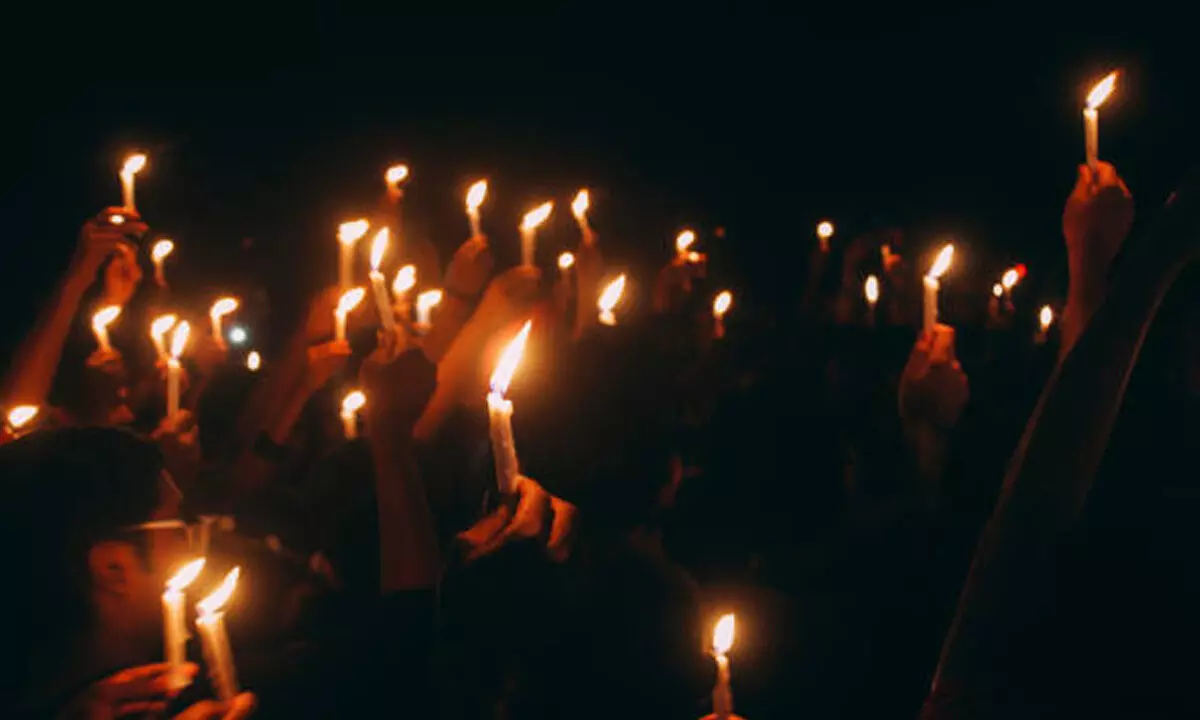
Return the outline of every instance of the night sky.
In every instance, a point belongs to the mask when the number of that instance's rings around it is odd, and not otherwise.
[[[837,221],[841,239],[890,224],[902,227],[915,252],[948,235],[961,241],[962,279],[946,281],[986,295],[991,276],[1012,260],[1026,260],[1040,293],[1061,295],[1065,277],[1059,216],[1084,150],[1079,111],[1088,86],[1114,66],[1126,70],[1117,94],[1101,113],[1101,156],[1116,163],[1138,200],[1139,224],[1149,218],[1199,155],[1199,62],[1178,19],[1139,6],[1083,13],[1018,12],[1008,5],[937,12],[898,6],[768,14],[663,6],[495,7],[472,15],[470,7],[352,13],[327,5],[279,10],[266,19],[225,12],[206,18],[140,15],[130,24],[76,16],[78,31],[47,22],[8,26],[2,58],[9,72],[8,139],[1,192],[8,230],[0,351],[11,347],[67,261],[80,221],[120,197],[115,169],[127,149],[145,149],[151,164],[138,183],[139,206],[154,229],[177,238],[176,270],[198,293],[246,274],[261,273],[281,304],[334,278],[335,224],[375,206],[383,168],[403,158],[414,168],[405,212],[409,231],[431,237],[446,259],[467,230],[460,199],[467,182],[483,174],[493,182],[484,225],[511,258],[519,215],[545,196],[558,199],[560,210],[543,243],[554,250],[576,242],[566,204],[578,186],[593,187],[594,217],[610,261],[639,268],[664,259],[676,230],[688,223],[701,230],[715,273],[749,295],[777,300],[794,291],[815,222],[825,215]],[[719,225],[728,229],[723,241],[708,234]]]

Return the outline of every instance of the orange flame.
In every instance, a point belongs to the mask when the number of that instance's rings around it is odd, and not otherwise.
[[[731,648],[734,640],[735,632],[735,615],[731,613],[722,616],[715,625],[713,635],[713,652],[717,655],[725,655]]]
[[[237,583],[240,572],[240,567],[234,567],[226,576],[218,588],[197,604],[198,613],[202,616],[210,616],[220,611],[227,602],[236,588]]]
[[[678,234],[675,243],[676,250],[680,254],[686,253],[688,250],[694,243],[696,239],[695,233],[691,230],[684,230]]]
[[[364,219],[359,219],[353,221],[345,222],[338,226],[338,241],[344,245],[350,245],[355,243],[365,235],[369,228],[369,222]]]
[[[114,214],[109,217],[110,223],[115,226],[119,226],[125,223],[126,219],[123,215],[119,214]]]
[[[732,304],[733,298],[731,291],[726,290],[719,293],[714,299],[712,308],[713,314],[716,318],[721,318],[727,313]]]
[[[129,155],[125,159],[121,170],[121,174],[127,176],[131,176],[140,172],[145,166],[147,162],[147,158],[146,154],[137,153]]]
[[[35,405],[21,405],[13,408],[7,415],[7,422],[12,429],[17,430],[23,427],[32,421],[39,414],[39,407]]]
[[[183,321],[176,326],[172,334],[170,349],[170,356],[176,360],[181,356],[187,344],[190,333],[190,326],[187,321]]]
[[[151,252],[151,258],[154,263],[160,263],[174,251],[174,244],[172,239],[164,238],[157,241],[153,246]]]
[[[361,303],[365,296],[365,289],[361,287],[356,287],[347,291],[340,296],[335,312],[339,315],[344,316],[355,309]]]
[[[365,394],[360,390],[353,390],[345,395],[341,404],[341,412],[343,417],[348,417],[352,416],[365,406],[366,402]]]
[[[521,225],[521,230],[530,231],[536,228],[548,219],[553,209],[553,201],[547,201],[525,215]]]
[[[819,238],[827,240],[833,236],[835,231],[835,228],[832,222],[827,220],[822,220],[817,226],[816,231]]]
[[[488,181],[485,179],[481,179],[472,184],[469,188],[466,197],[466,206],[469,212],[476,212],[486,198],[488,190]]]
[[[92,320],[92,326],[97,334],[105,332],[108,326],[121,314],[122,308],[117,305],[110,305],[101,309],[94,314]]]
[[[416,302],[418,313],[427,312],[439,304],[443,298],[443,291],[440,289],[432,289],[418,295]]]
[[[215,301],[210,310],[210,318],[217,320],[236,310],[239,306],[239,301],[235,298],[226,296],[222,297]]]
[[[1087,96],[1087,108],[1091,110],[1095,110],[1107,100],[1115,88],[1118,72],[1114,70],[1094,86]]]
[[[1045,332],[1051,325],[1054,319],[1054,313],[1052,309],[1049,305],[1044,305],[1039,312],[1039,324],[1042,331]]]
[[[173,576],[167,581],[166,585],[168,592],[180,592],[191,584],[199,575],[203,569],[206,562],[205,558],[199,558],[186,564]]]
[[[411,290],[416,285],[416,269],[414,265],[410,264],[404,266],[398,270],[396,275],[392,284],[392,290],[394,294],[401,295]]]
[[[262,360],[259,352],[255,351],[251,351],[247,356],[246,363],[246,367],[252,372],[256,372],[260,369]]]
[[[559,255],[557,263],[559,268],[562,270],[566,270],[572,267],[575,263],[575,255],[567,250]]]
[[[156,346],[161,346],[165,335],[177,322],[177,317],[173,314],[167,314],[156,317],[152,322],[150,332],[151,337]]]
[[[571,205],[573,214],[577,220],[582,220],[588,211],[590,204],[590,197],[588,189],[581,189],[577,194]]]
[[[626,282],[626,274],[621,274],[605,288],[598,299],[597,306],[601,313],[610,313],[619,301],[625,288]]]
[[[999,298],[1003,295],[1004,289],[1003,284],[998,282],[993,285],[992,292],[995,298]]]
[[[941,277],[949,268],[953,260],[954,248],[952,244],[947,244],[942,249],[937,256],[926,277],[935,280]]]
[[[505,394],[520,363],[531,330],[532,322],[527,320],[520,331],[502,352],[489,382],[491,391],[500,395]]]
[[[1004,290],[1011,290],[1019,281],[1021,279],[1019,271],[1015,268],[1011,268],[1002,274],[1001,283]]]
[[[370,252],[370,264],[372,271],[378,271],[389,244],[390,232],[388,228],[384,226],[375,236],[372,241]]]
[[[879,295],[879,282],[877,276],[870,274],[866,279],[864,286],[864,294],[867,302],[873,305],[878,301]]]
[[[397,164],[387,169],[385,173],[385,182],[390,185],[395,186],[401,183],[409,177],[409,169],[407,165],[403,164]]]

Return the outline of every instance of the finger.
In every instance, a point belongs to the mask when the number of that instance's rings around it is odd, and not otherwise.
[[[151,665],[130,668],[111,677],[102,683],[104,697],[110,701],[114,702],[161,697],[168,697],[176,693],[181,685],[179,678],[186,678],[189,682],[198,670],[196,665],[188,663],[175,670],[165,662]]]
[[[150,713],[160,713],[166,710],[167,702],[163,701],[136,701],[123,703],[117,706],[115,713],[115,717],[141,716]]]
[[[175,717],[175,720],[208,720],[221,717],[226,710],[226,704],[213,700],[204,700],[194,704]]]
[[[1114,166],[1109,163],[1101,161],[1097,163],[1096,171],[1094,177],[1095,184],[1101,187],[1114,186],[1118,184],[1119,178]]]
[[[250,716],[256,708],[257,704],[256,697],[251,693],[246,692],[238,695],[231,701],[229,710],[222,720],[241,720]]]

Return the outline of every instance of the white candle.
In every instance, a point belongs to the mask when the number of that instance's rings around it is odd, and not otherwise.
[[[109,340],[108,328],[119,316],[122,310],[120,306],[110,305],[101,309],[94,314],[92,320],[92,328],[98,344],[98,355],[110,355],[113,351]]]
[[[828,252],[830,247],[830,240],[834,234],[835,230],[833,223],[828,220],[823,220],[817,226],[816,230],[819,241],[820,248],[822,252]]]
[[[123,195],[123,205],[125,209],[132,212],[136,211],[135,198],[135,176],[146,166],[147,158],[144,154],[139,153],[128,156],[125,160],[120,173]]]
[[[164,659],[172,671],[178,670],[187,659],[186,647],[188,635],[184,602],[185,598],[184,590],[198,577],[205,564],[205,558],[199,558],[186,564],[172,577],[167,581],[162,600],[164,628]]]
[[[355,390],[346,394],[342,402],[340,416],[343,422],[345,439],[350,440],[356,439],[358,435],[357,420],[357,414],[360,409],[365,406],[366,401],[365,394],[361,391]]]
[[[597,302],[598,316],[599,322],[607,326],[616,326],[616,318],[613,310],[621,298],[626,284],[626,274],[621,274],[618,278],[610,283],[602,292]]]
[[[173,252],[174,246],[173,240],[164,238],[157,241],[153,246],[151,252],[151,258],[154,266],[156,283],[161,287],[166,287],[166,283],[164,269],[164,260]]]
[[[735,615],[727,614],[720,618],[714,629],[713,644],[713,653],[717,666],[717,676],[712,695],[713,713],[718,719],[725,720],[733,714],[733,700],[731,686],[731,672],[729,659],[727,654],[733,643],[735,624]]]
[[[1087,98],[1087,104],[1083,111],[1085,138],[1086,161],[1090,169],[1095,172],[1098,162],[1098,107],[1105,102],[1114,89],[1118,73],[1114,70],[1093,87]]]
[[[239,300],[231,297],[222,297],[215,301],[210,310],[210,316],[212,335],[213,339],[217,346],[223,349],[226,345],[223,333],[223,318],[237,309],[239,305]]]
[[[925,332],[932,333],[937,323],[938,317],[938,292],[940,288],[939,278],[948,270],[952,261],[954,248],[952,244],[946,244],[939,253],[929,271],[923,279],[924,289],[924,321],[923,325]]]
[[[339,263],[339,285],[343,291],[349,290],[354,284],[354,250],[357,242],[365,235],[369,228],[369,223],[364,219],[341,223],[338,230],[338,240],[340,248]]]
[[[167,419],[169,424],[172,428],[180,411],[180,389],[182,369],[180,358],[187,344],[191,328],[186,320],[176,326],[171,338],[170,355],[167,362]]]
[[[527,321],[517,335],[502,352],[490,380],[490,391],[487,396],[487,404],[489,420],[489,433],[494,459],[497,483],[500,492],[505,495],[514,493],[519,468],[511,424],[513,409],[512,402],[504,397],[513,376],[520,362],[531,328],[531,321]]]
[[[470,223],[473,238],[482,236],[479,208],[486,198],[488,190],[488,181],[485,179],[481,179],[472,184],[468,190],[466,197],[466,210]]]
[[[536,230],[550,215],[553,209],[553,202],[549,201],[539,206],[525,215],[520,227],[521,237],[522,263],[525,267],[533,267],[534,263],[536,247]]]
[[[580,189],[572,203],[572,212],[582,233],[586,238],[589,234],[590,229],[587,216],[587,212],[590,206],[590,195],[588,189]]]
[[[167,362],[169,358],[165,340],[165,334],[177,323],[177,317],[173,314],[167,314],[156,317],[152,322],[150,332],[150,336],[157,352],[159,361],[163,363]]]
[[[725,334],[725,328],[723,322],[723,318],[732,305],[733,297],[731,291],[725,290],[716,295],[713,302],[712,309],[714,322],[713,337],[717,339],[723,338]]]
[[[359,286],[346,291],[341,295],[334,311],[335,323],[335,341],[344,342],[346,338],[347,315],[360,304],[365,296],[365,290]]]
[[[417,297],[416,308],[416,324],[423,332],[427,332],[431,325],[431,318],[433,309],[443,300],[443,291],[440,289],[433,289],[422,293]]]
[[[691,257],[690,248],[694,245],[696,238],[695,232],[689,229],[685,229],[678,234],[675,243],[677,262],[683,264],[691,261]]]
[[[219,699],[226,702],[231,700],[240,692],[231,648],[224,621],[224,613],[222,609],[235,589],[241,568],[235,567],[225,578],[221,584],[213,593],[197,604],[198,615],[196,626],[200,636],[205,659],[213,685]]]
[[[385,333],[395,333],[395,320],[383,273],[379,270],[389,242],[389,230],[385,227],[378,232],[372,241],[370,259],[370,269],[369,278],[380,318],[381,325]]]

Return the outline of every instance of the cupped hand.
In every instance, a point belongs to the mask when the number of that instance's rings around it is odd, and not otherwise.
[[[240,720],[250,717],[255,709],[257,704],[255,696],[251,693],[243,692],[236,696],[230,702],[222,702],[214,700],[205,700],[195,703],[179,714],[175,716],[174,720]]]
[[[517,496],[516,508],[512,511],[503,505],[458,536],[467,551],[467,560],[471,561],[493,553],[512,542],[537,538],[543,535],[550,521],[551,497],[535,480],[518,474],[514,490]]]
[[[343,369],[352,353],[349,343],[343,340],[326,343],[312,347],[307,350],[303,379],[305,391],[311,394],[322,388],[332,377]]]
[[[73,266],[82,273],[94,275],[109,256],[116,252],[118,246],[128,246],[126,235],[145,233],[148,228],[137,215],[128,213],[122,208],[109,208],[84,223],[80,230]],[[123,224],[114,226],[109,219],[115,213],[129,219]]]
[[[1078,271],[1104,274],[1119,250],[1130,230],[1134,215],[1133,199],[1124,182],[1110,163],[1100,161],[1094,172],[1086,165],[1080,165],[1076,184],[1065,205],[1062,223],[1072,274]]]
[[[932,332],[923,332],[914,345],[900,379],[899,394],[900,417],[906,422],[927,422],[945,429],[952,428],[957,422],[969,398],[969,385],[967,376],[956,358],[954,328],[938,323]]]
[[[70,715],[83,717],[89,720],[107,720],[117,718],[163,712],[172,698],[191,683],[198,671],[198,666],[189,662],[175,669],[165,662],[124,669],[92,684],[82,697],[78,699]]]
[[[112,259],[106,267],[104,275],[104,303],[124,306],[129,303],[142,279],[143,275],[135,250],[126,243],[118,242],[112,255]]]
[[[492,274],[494,259],[485,236],[476,236],[465,241],[456,251],[446,271],[443,283],[445,290],[450,293],[462,297],[476,297],[487,283]]]

